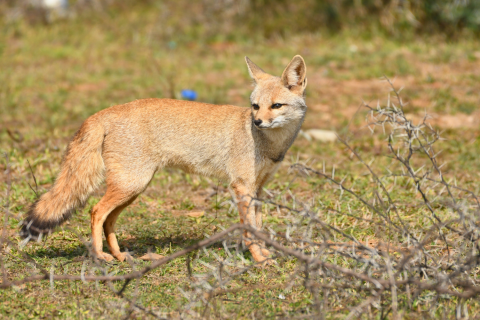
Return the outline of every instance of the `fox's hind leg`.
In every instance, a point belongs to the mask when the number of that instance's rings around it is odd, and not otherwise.
[[[109,250],[113,256],[120,261],[124,261],[128,257],[128,253],[124,252],[121,252],[118,244],[116,236],[114,232],[114,227],[117,219],[121,212],[137,198],[136,194],[130,200],[114,209],[107,217],[103,224],[103,228],[107,242]]]
[[[120,209],[125,204],[132,198],[133,194],[126,194],[107,187],[107,191],[103,197],[93,208],[91,212],[92,245],[94,255],[99,259],[109,261],[113,260],[112,256],[103,252],[102,227],[110,214],[115,212],[115,210]]]
[[[119,179],[107,173],[107,190],[104,196],[94,207],[91,212],[92,241],[93,251],[96,257],[103,260],[110,261],[115,257],[122,262],[126,257],[126,254],[120,251],[114,231],[114,226],[117,219],[122,210],[134,201],[139,194],[144,191],[153,176],[154,170],[150,172],[143,172],[143,175],[139,176],[128,175],[124,174],[123,179]],[[105,232],[108,246],[112,255],[103,252],[102,228]]]

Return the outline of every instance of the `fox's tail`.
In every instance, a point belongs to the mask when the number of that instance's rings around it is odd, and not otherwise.
[[[89,196],[98,186],[103,181],[105,168],[102,156],[102,149],[105,133],[103,126],[94,119],[91,118],[86,120],[69,144],[62,163],[60,172],[52,188],[46,193],[41,196],[31,207],[23,223],[20,233],[21,237],[27,242],[31,240],[39,240],[42,234],[51,233],[55,227],[61,224],[68,219],[75,211],[75,209],[84,205]]]

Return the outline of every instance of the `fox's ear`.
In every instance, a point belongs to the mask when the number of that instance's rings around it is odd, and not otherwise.
[[[288,65],[284,71],[281,78],[284,85],[288,88],[292,90],[305,89],[307,84],[306,75],[306,65],[303,59],[300,55],[296,55]]]
[[[248,68],[249,73],[253,80],[256,82],[260,79],[264,78],[267,74],[267,73],[262,70],[262,69],[252,62],[249,58],[245,56],[245,60]]]

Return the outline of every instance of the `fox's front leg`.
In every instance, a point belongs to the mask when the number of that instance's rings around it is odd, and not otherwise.
[[[235,198],[237,204],[240,217],[240,222],[247,224],[253,228],[258,229],[257,224],[255,204],[252,195],[253,193],[244,185],[239,183],[235,183],[231,185]],[[251,253],[254,260],[258,262],[263,262],[268,258],[262,253],[262,249],[259,244],[258,241],[254,240],[251,233],[245,230],[244,235],[245,238],[244,243],[249,249]]]
[[[257,229],[261,229],[263,224],[262,217],[262,205],[263,204],[259,203],[255,206],[255,215],[256,225]],[[259,242],[259,246],[260,244],[262,254],[266,257],[268,257],[271,255],[270,251],[266,249],[265,243],[266,242],[263,241]],[[261,198],[262,191],[262,187],[260,187],[258,192],[257,193],[257,198]]]

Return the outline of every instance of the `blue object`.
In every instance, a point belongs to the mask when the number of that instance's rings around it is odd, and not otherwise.
[[[197,96],[197,95],[196,91],[189,89],[184,89],[182,90],[181,91],[181,96],[184,100],[185,99],[193,101],[196,100]]]

